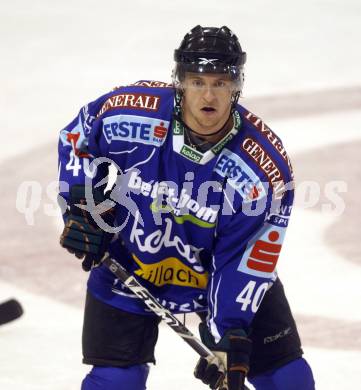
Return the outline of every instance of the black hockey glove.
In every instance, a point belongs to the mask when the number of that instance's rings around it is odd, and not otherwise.
[[[247,337],[245,332],[241,329],[229,329],[218,343],[215,343],[213,337],[203,321],[199,326],[199,330],[202,341],[209,349],[211,349],[219,360],[218,363],[212,359],[200,358],[194,372],[195,377],[203,381],[203,383],[208,384],[211,389],[228,390],[243,390],[245,378],[249,369],[249,358],[252,347],[252,341]]]
[[[60,244],[70,252],[80,259],[83,259],[82,267],[86,272],[99,264],[105,252],[112,237],[112,234],[106,232],[101,229],[93,219],[92,214],[95,210],[84,210],[77,205],[87,205],[86,196],[86,188],[82,185],[73,185],[70,190],[70,196],[69,209],[66,216],[66,220],[64,229],[60,239]],[[93,198],[95,206],[105,201],[106,197],[101,189],[93,189]],[[107,223],[113,222],[114,218],[113,210],[109,208],[105,208],[106,217],[101,213],[97,212],[105,219]]]

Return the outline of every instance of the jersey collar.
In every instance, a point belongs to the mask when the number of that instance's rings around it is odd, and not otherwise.
[[[185,143],[185,129],[183,124],[178,120],[177,121],[177,116],[180,115],[180,109],[177,105],[175,108],[175,114],[176,114],[173,118],[172,130],[173,138],[173,150],[177,153],[190,160],[196,163],[203,165],[210,161],[214,157],[219,154],[224,147],[230,140],[234,138],[241,128],[241,123],[242,125],[240,114],[235,109],[232,114],[233,118],[233,128],[218,142],[210,149],[204,153],[201,152],[193,148]]]

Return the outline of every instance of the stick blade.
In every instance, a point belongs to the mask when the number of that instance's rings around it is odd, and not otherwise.
[[[0,325],[2,325],[12,321],[20,317],[23,313],[23,309],[20,303],[15,299],[10,299],[2,303],[0,303]]]

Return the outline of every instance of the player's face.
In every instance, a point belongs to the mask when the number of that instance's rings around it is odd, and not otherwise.
[[[228,75],[222,74],[211,74],[187,73],[182,84],[184,92],[182,103],[183,115],[183,119],[190,128],[205,135],[216,131],[222,127],[230,116],[232,95],[234,91],[234,84]]]

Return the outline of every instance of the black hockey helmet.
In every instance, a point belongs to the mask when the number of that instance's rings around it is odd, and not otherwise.
[[[243,66],[246,61],[246,54],[242,49],[237,37],[228,27],[224,26],[219,28],[213,27],[204,27],[197,25],[188,33],[184,37],[179,48],[174,51],[174,59],[176,63],[173,74],[173,78],[176,85],[184,79],[185,72],[206,73],[225,73],[230,75],[232,79],[239,84],[239,90],[242,90],[243,80]]]

